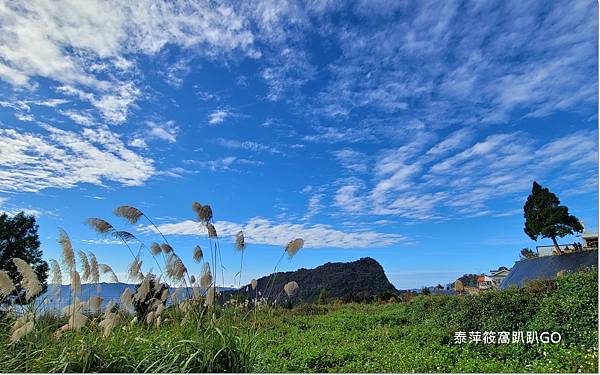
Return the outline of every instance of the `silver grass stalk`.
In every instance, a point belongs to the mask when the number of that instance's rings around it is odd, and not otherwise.
[[[169,294],[169,288],[165,288],[161,293],[160,301],[164,303],[167,299]]]
[[[241,251],[243,251],[245,248],[246,247],[244,234],[243,231],[239,231],[236,235],[236,250]]]
[[[143,212],[136,208],[131,206],[125,205],[116,208],[114,212],[116,216],[125,218],[127,220],[132,224],[136,224],[143,215]]]
[[[9,295],[15,290],[15,286],[13,282],[9,276],[5,271],[0,271],[0,295],[8,296]]]
[[[193,258],[196,263],[200,263],[203,257],[203,252],[200,246],[197,245],[194,249]]]
[[[130,265],[129,268],[128,273],[129,271],[129,276],[134,280],[139,280],[141,272],[140,271],[142,265],[142,261],[139,258],[139,256],[136,256]]]
[[[62,274],[60,266],[58,262],[54,259],[50,259],[51,277],[51,284],[57,285],[61,285],[62,283]]]
[[[96,284],[97,290],[99,290],[100,286],[99,284],[100,280],[99,266],[95,255],[91,252],[88,253],[89,256],[90,262],[90,278],[92,283]]]
[[[211,238],[217,238],[218,236],[216,229],[212,223],[207,223],[206,228],[207,226],[208,237]]]
[[[132,294],[131,290],[127,287],[123,292],[120,297],[120,300],[124,307],[129,310],[133,309],[132,298]]]
[[[153,277],[149,272],[144,278],[132,299],[134,301],[143,301],[150,292],[150,282]]]
[[[146,322],[147,324],[151,324],[153,321],[155,316],[155,312],[153,311],[152,311],[148,313],[146,317]]]
[[[103,318],[99,325],[103,332],[103,337],[106,338],[110,336],[115,326],[119,323],[120,319],[120,315],[107,309],[103,315]]]
[[[162,252],[161,246],[158,243],[154,242],[150,245],[150,249],[153,255],[157,255]]]
[[[72,292],[76,295],[80,293],[81,289],[81,279],[79,273],[76,271],[72,271],[70,277],[71,277],[70,284]]]
[[[80,259],[82,267],[82,272],[81,277],[82,281],[87,282],[90,276],[90,264],[87,256],[83,251],[79,250],[78,251],[78,255]]]
[[[167,261],[166,274],[174,280],[178,281],[182,281],[187,270],[183,262],[178,256],[171,252]]]
[[[96,312],[100,310],[101,304],[103,300],[103,298],[99,296],[91,296],[88,301],[89,309],[92,311]]]
[[[132,233],[125,231],[115,231],[112,233],[113,237],[114,237],[121,240],[121,241],[126,242],[136,239],[136,238]]]
[[[75,312],[77,313],[72,314],[70,318],[69,317],[68,328],[69,330],[78,331],[84,327],[88,319],[89,318],[80,312]]]
[[[25,297],[27,301],[38,294],[42,291],[42,287],[36,274],[32,268],[28,263],[23,260],[19,258],[13,258],[13,262],[17,268],[17,271],[21,274],[22,278],[21,285],[26,289],[26,293]]]
[[[284,290],[288,297],[292,297],[295,294],[299,287],[298,284],[294,281],[289,281],[291,282],[286,283],[284,287]]]
[[[114,283],[118,283],[119,281],[117,276],[113,270],[109,265],[105,264],[98,264],[98,266],[100,270],[103,274],[108,274],[109,278],[109,281]]]
[[[177,304],[178,300],[178,296],[181,292],[182,290],[179,286],[178,289],[177,287],[173,293],[172,292],[171,298],[172,304]]]
[[[59,242],[62,248],[62,262],[71,273],[75,268],[75,257],[74,252],[71,241],[68,235],[64,230],[60,229],[59,234]]]
[[[304,240],[300,238],[298,238],[294,240],[289,242],[286,246],[285,250],[287,253],[289,258],[291,259],[304,245]]]
[[[209,264],[205,262],[202,269],[200,280],[200,287],[206,290],[209,288],[212,283],[212,275]]]
[[[98,218],[88,218],[86,222],[90,227],[100,234],[106,234],[110,233],[114,231],[114,227],[109,223],[105,220]]]
[[[32,331],[34,326],[34,317],[32,313],[27,313],[16,319],[15,322],[11,328],[11,332],[10,343],[13,344]]]
[[[205,302],[205,306],[212,306],[214,302],[215,296],[215,291],[214,287],[211,287],[207,290]]]

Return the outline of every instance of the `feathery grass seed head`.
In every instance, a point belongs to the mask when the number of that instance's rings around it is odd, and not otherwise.
[[[298,238],[292,241],[291,241],[286,245],[285,250],[287,253],[289,258],[291,259],[304,245],[304,240],[300,238]]]
[[[26,300],[30,300],[30,299],[38,294],[42,291],[42,287],[36,274],[33,269],[28,263],[23,260],[19,258],[13,258],[13,262],[17,268],[17,271],[21,274],[22,278],[21,284],[26,290]]]
[[[109,223],[105,220],[98,218],[88,218],[86,222],[90,227],[100,234],[107,234],[114,231],[114,227]]]
[[[195,262],[200,263],[203,257],[203,252],[200,246],[197,245],[194,249],[193,258]]]
[[[69,272],[72,272],[75,268],[75,257],[74,252],[71,241],[67,233],[62,229],[60,229],[59,234],[59,242],[62,248],[62,261],[64,265],[68,268]]]
[[[239,231],[236,235],[236,249],[239,251],[243,251],[245,248],[246,247],[244,234],[243,231]]]
[[[151,253],[154,255],[158,255],[162,251],[161,247],[158,243],[154,242],[150,245],[150,247]]]
[[[166,243],[164,243],[160,245],[161,249],[164,254],[169,254],[173,252],[173,248],[168,244]]]
[[[15,290],[15,286],[13,282],[9,276],[5,271],[0,271],[0,295],[8,296],[9,295]]]
[[[208,237],[211,238],[216,238],[218,237],[216,229],[212,223],[207,223],[206,228],[207,226]]]
[[[256,279],[252,279],[251,282],[252,290],[256,290],[257,286],[257,281]]]
[[[87,256],[83,251],[79,250],[78,251],[78,255],[80,259],[82,267],[82,273],[81,278],[83,282],[88,281],[88,280],[90,276],[90,264]]]
[[[292,297],[295,294],[299,287],[298,284],[294,281],[289,281],[291,282],[286,283],[284,287],[284,290],[288,297]]]
[[[136,224],[143,215],[143,212],[136,208],[131,206],[124,205],[116,208],[114,212],[116,216],[125,218],[127,220],[132,224]]]

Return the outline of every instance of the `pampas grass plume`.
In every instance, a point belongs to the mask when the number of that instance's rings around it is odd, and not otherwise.
[[[197,245],[194,249],[193,258],[195,262],[200,263],[203,257],[203,252],[200,246]]]
[[[59,242],[62,248],[62,261],[64,265],[68,268],[69,272],[72,272],[75,268],[75,259],[74,252],[71,241],[68,235],[64,230],[60,229],[59,236]]]
[[[42,287],[36,274],[32,268],[28,263],[23,260],[19,258],[13,258],[13,262],[17,268],[22,277],[21,285],[26,289],[26,301],[38,294],[42,291]]]
[[[90,264],[87,256],[83,251],[79,250],[78,251],[78,255],[80,259],[82,267],[82,271],[81,278],[83,282],[88,281],[88,280],[90,276]]]
[[[13,282],[9,276],[5,271],[0,271],[0,295],[8,296],[9,295],[15,290],[15,286]]]
[[[286,283],[284,287],[284,290],[288,297],[292,297],[296,292],[299,287],[297,283],[295,281],[291,281],[291,282]]]
[[[291,259],[304,245],[304,240],[300,238],[298,238],[292,241],[291,241],[286,245],[285,250],[287,253],[289,258]]]
[[[236,235],[236,243],[235,245],[237,250],[239,251],[243,251],[245,248],[246,247],[244,234],[243,231],[239,231]]]
[[[136,208],[131,206],[125,205],[116,208],[114,212],[116,216],[125,218],[127,220],[132,224],[136,224],[143,215],[143,212]]]
[[[104,220],[99,218],[89,218],[86,222],[89,226],[97,232],[101,234],[107,234],[113,231],[114,231],[114,228],[111,224]]]

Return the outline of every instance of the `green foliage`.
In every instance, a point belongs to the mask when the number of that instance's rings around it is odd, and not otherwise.
[[[542,372],[598,372],[598,336],[597,269],[590,272],[568,274],[555,281],[532,282],[523,288],[517,288],[471,296],[454,295],[450,296],[432,295],[415,297],[411,303],[377,305],[373,304],[346,304],[334,309],[330,304],[328,314],[284,314],[261,319],[266,331],[258,337],[259,352],[268,372]],[[499,345],[473,344],[457,345],[453,343],[454,331],[516,331],[559,331],[563,338],[561,344],[517,344]]]
[[[583,231],[583,226],[575,216],[569,214],[567,207],[561,205],[557,196],[534,181],[531,192],[524,206],[525,226],[524,231],[531,239],[536,240],[539,236],[552,239],[556,247],[557,246],[556,237],[561,237]]]
[[[165,310],[160,328],[143,324],[130,324],[131,318],[126,318],[108,338],[102,338],[96,320],[78,332],[68,332],[57,339],[52,334],[65,322],[63,318],[48,316],[38,318],[34,332],[11,346],[6,340],[12,319],[0,320],[0,372],[334,372],[481,372],[535,372],[598,373],[598,272],[595,268],[589,271],[569,273],[553,281],[534,281],[521,288],[514,288],[475,295],[420,295],[405,303],[387,304],[336,304],[320,305],[304,304],[291,309],[263,307],[240,315],[238,310],[218,307],[210,314],[203,314],[198,301],[191,309],[198,312],[185,324],[181,324],[183,312],[175,306]],[[455,331],[557,331],[563,336],[560,344],[453,344]]]
[[[17,271],[16,267],[12,261],[15,257],[20,258],[31,265],[43,287],[41,293],[45,292],[47,287],[46,282],[48,270],[48,265],[42,258],[42,252],[40,249],[40,243],[37,232],[38,227],[34,216],[27,215],[23,212],[21,212],[11,218],[5,213],[0,214],[0,269],[6,271],[15,284],[16,289],[10,296],[0,296],[0,306],[14,303],[21,304],[25,304],[25,291],[20,285],[22,277]]]
[[[520,250],[521,259],[529,259],[537,257],[537,254],[530,249],[528,248],[524,248]]]
[[[323,287],[321,290],[318,298],[316,304],[321,305],[327,304],[327,293],[325,289]]]

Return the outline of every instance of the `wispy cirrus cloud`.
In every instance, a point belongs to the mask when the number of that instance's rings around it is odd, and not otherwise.
[[[400,243],[406,240],[405,236],[399,234],[383,233],[368,231],[347,232],[335,229],[330,226],[319,224],[311,225],[288,223],[277,223],[261,217],[254,217],[243,224],[226,221],[218,221],[214,224],[220,237],[234,237],[238,231],[243,230],[246,242],[250,244],[258,244],[284,246],[290,241],[299,237],[304,239],[306,248],[359,248],[384,247]],[[198,222],[187,220],[178,223],[162,224],[158,226],[161,232],[167,235],[196,236],[206,236],[206,228]],[[148,226],[139,226],[138,230],[148,233],[155,233],[155,228]]]
[[[119,136],[104,128],[85,128],[78,132],[64,130],[48,125],[42,125],[43,133],[23,132],[13,129],[0,128],[0,191],[11,192],[35,192],[48,188],[70,188],[82,183],[101,185],[110,181],[126,186],[141,185],[155,173],[154,162],[137,154],[126,148]]]

